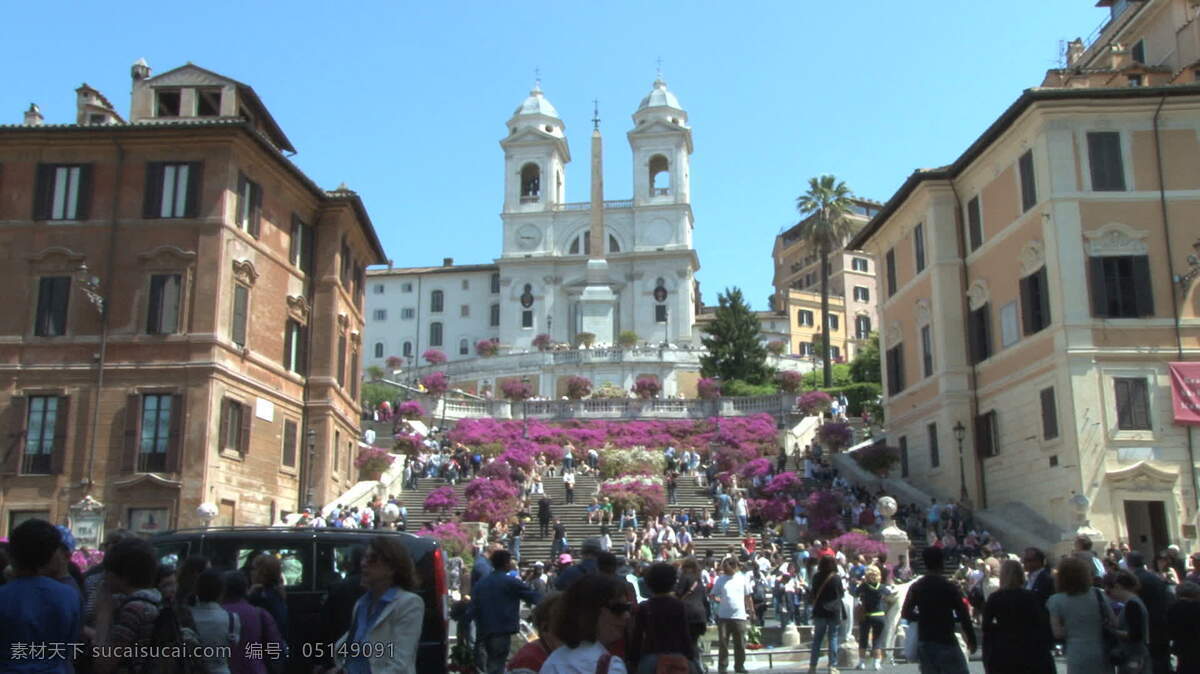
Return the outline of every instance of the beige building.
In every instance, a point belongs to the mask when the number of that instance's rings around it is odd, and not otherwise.
[[[1056,544],[1090,523],[1107,540],[1119,539],[1150,553],[1173,543],[1196,549],[1197,498],[1195,429],[1174,424],[1167,362],[1200,359],[1200,290],[1185,278],[1200,232],[1200,128],[1200,38],[1195,3],[1181,0],[1112,3],[1113,19],[1091,46],[1073,43],[1066,69],[1051,71],[1042,87],[1025,91],[952,165],[913,173],[849,247],[867,251],[883,262],[881,329],[888,442],[902,449],[902,473],[938,499],[966,498],[1028,541]]]
[[[386,260],[361,199],[348,189],[322,190],[286,158],[294,149],[251,87],[190,64],[153,76],[141,61],[132,68],[132,103],[127,123],[104,97],[86,85],[77,90],[75,123],[46,125],[36,105],[26,115],[26,125],[0,128],[0,163],[5,181],[0,207],[0,283],[7,291],[0,316],[0,536],[30,516],[66,523],[69,506],[88,496],[104,504],[103,525],[146,532],[201,525],[197,507],[208,503],[216,525],[269,524],[309,502],[324,504],[358,481],[353,461],[359,435],[358,390],[365,266]],[[96,546],[100,525],[73,520],[80,542]]]
[[[819,333],[822,325],[820,303],[820,256],[818,250],[799,236],[803,220],[776,236],[772,252],[774,270],[772,302],[775,308],[788,312],[792,331],[789,342],[790,353],[803,356],[812,356],[820,339]],[[878,290],[875,258],[862,251],[849,251],[843,246],[829,256],[829,273],[831,334],[830,345],[834,359],[848,360],[853,358],[861,341],[869,336],[877,324]],[[880,211],[880,203],[864,199],[854,199],[850,218],[857,230]]]

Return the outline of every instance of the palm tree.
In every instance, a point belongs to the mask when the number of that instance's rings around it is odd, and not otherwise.
[[[805,219],[799,224],[799,235],[819,251],[821,264],[821,304],[823,345],[822,354],[824,373],[824,387],[832,387],[832,376],[830,356],[829,317],[829,254],[843,245],[854,232],[853,224],[848,217],[852,204],[853,195],[843,182],[838,180],[832,175],[823,175],[818,177],[810,178],[808,191],[797,198],[796,203],[797,209]]]

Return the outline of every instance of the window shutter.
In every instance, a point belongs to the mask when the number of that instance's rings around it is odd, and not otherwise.
[[[1146,379],[1138,379],[1130,382],[1129,390],[1132,429],[1147,430],[1151,428],[1148,406],[1148,387]]]
[[[137,394],[128,394],[125,411],[124,448],[121,467],[122,472],[134,472],[137,464],[138,452],[138,443],[140,415],[141,396]]]
[[[300,264],[302,271],[306,274],[311,274],[313,270],[313,263],[315,259],[315,252],[314,248],[315,242],[315,227],[312,225],[302,227],[304,238]]]
[[[244,405],[238,404],[241,408],[241,425],[238,451],[244,455],[248,454],[250,445],[250,437],[252,412],[249,405]]]
[[[1038,329],[1035,319],[1035,315],[1037,311],[1035,304],[1035,295],[1033,285],[1035,281],[1036,275],[1032,275],[1020,279],[1019,284],[1023,332],[1026,336],[1035,333]]]
[[[229,435],[230,415],[232,401],[223,398],[221,405],[220,412],[220,419],[218,443],[218,452],[226,448],[226,441]]]
[[[176,394],[171,396],[171,414],[167,447],[167,451],[165,459],[165,470],[169,472],[181,472],[181,459],[182,431],[185,412],[184,403],[185,398],[183,394]]]
[[[1089,262],[1090,285],[1092,304],[1092,312],[1094,317],[1104,317],[1108,315],[1108,307],[1107,286],[1104,261],[1104,257],[1090,257]]]
[[[1052,321],[1050,301],[1050,294],[1048,284],[1048,273],[1046,267],[1044,266],[1034,275],[1033,280],[1037,294],[1037,304],[1039,311],[1039,330],[1048,326]]]
[[[157,334],[161,333],[161,314],[163,299],[164,282],[166,277],[159,275],[153,275],[151,277],[147,317],[146,334]]]
[[[1153,291],[1148,256],[1133,256],[1132,261],[1132,282],[1134,287],[1137,316],[1152,316],[1154,312]]]
[[[256,184],[252,184],[251,197],[252,201],[250,211],[249,233],[257,240],[260,236],[260,226],[262,203],[262,192],[261,187]]]
[[[92,173],[93,167],[91,164],[87,164],[79,166],[79,181],[77,189],[77,204],[74,220],[86,220],[89,216],[92,197],[93,185]]]
[[[147,162],[146,167],[146,182],[143,207],[143,217],[148,219],[160,217],[163,186],[163,164],[159,162]]]
[[[239,172],[237,185],[236,212],[235,220],[239,227],[245,227],[249,230],[249,225],[244,219],[246,212],[246,189],[248,181],[245,175]]]
[[[292,366],[293,360],[293,341],[295,338],[295,328],[296,324],[294,321],[288,320],[285,324],[283,363],[285,370],[293,370]]]
[[[299,266],[298,250],[299,238],[301,235],[299,220],[294,213],[292,218],[290,238],[289,239],[289,261]]]
[[[297,347],[298,353],[296,358],[297,368],[297,373],[306,376],[308,372],[307,366],[309,330],[307,326],[301,325],[299,329],[299,336],[297,342]]]
[[[1043,430],[1043,439],[1048,440],[1058,437],[1058,423],[1055,397],[1053,388],[1045,388],[1040,393],[1041,410]]]
[[[56,422],[54,431],[50,473],[59,475],[63,472],[67,450],[67,443],[68,423],[70,407],[70,398],[66,396],[59,396],[57,402]]]
[[[10,399],[5,426],[9,430],[5,439],[3,459],[0,463],[0,473],[7,474],[18,474],[23,453],[27,418],[27,398],[23,396],[14,396]]]
[[[188,169],[187,202],[185,206],[185,217],[190,218],[197,218],[200,212],[200,207],[202,183],[202,178],[203,162],[189,162]]]
[[[33,220],[44,220],[49,219],[52,200],[55,166],[47,164],[38,164],[35,177],[35,192],[33,208]]]

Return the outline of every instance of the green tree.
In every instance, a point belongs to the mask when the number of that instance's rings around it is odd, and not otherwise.
[[[755,385],[770,384],[772,374],[766,363],[767,351],[760,341],[761,322],[745,301],[741,290],[735,287],[718,296],[719,303],[713,320],[703,329],[706,335],[701,340],[708,353],[700,358],[702,377],[717,377],[723,382],[738,380]]]
[[[376,382],[384,378],[385,374],[383,368],[377,365],[371,365],[366,368],[366,375],[369,382]]]
[[[821,264],[822,357],[824,372],[824,385],[828,387],[832,385],[829,333],[829,254],[840,248],[854,232],[854,227],[848,216],[851,208],[853,195],[843,182],[829,174],[809,179],[809,190],[796,199],[796,208],[805,219],[800,222],[799,235],[819,252]]]
[[[849,365],[851,379],[855,382],[868,382],[881,383],[881,360],[879,346],[879,336],[877,332],[871,334],[869,338],[858,350],[855,357]]]

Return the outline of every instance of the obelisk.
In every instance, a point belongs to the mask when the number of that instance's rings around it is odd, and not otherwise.
[[[602,161],[602,138],[599,128],[598,103],[594,118],[594,129],[591,140],[591,197],[588,259],[586,265],[586,285],[580,297],[582,331],[595,335],[595,343],[606,345],[615,344],[614,324],[616,297],[611,288],[608,266],[605,256],[605,242]]]

